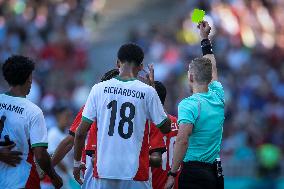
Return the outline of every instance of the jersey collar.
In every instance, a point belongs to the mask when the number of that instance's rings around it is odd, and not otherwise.
[[[23,96],[18,96],[14,95],[9,92],[5,92],[7,93],[3,93],[8,96],[9,96],[23,98],[27,98]]]
[[[125,82],[137,80],[138,79],[134,78],[124,79],[119,76],[118,76],[114,78],[120,81]]]

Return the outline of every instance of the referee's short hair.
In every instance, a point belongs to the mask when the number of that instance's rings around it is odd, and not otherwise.
[[[195,79],[197,83],[202,84],[208,84],[211,82],[212,78],[212,64],[210,60],[210,59],[203,57],[199,57],[201,58],[196,58],[190,63],[190,67],[191,73],[192,71],[194,75],[194,79]]]

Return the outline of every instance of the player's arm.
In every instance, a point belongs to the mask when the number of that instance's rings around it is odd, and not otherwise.
[[[80,170],[83,168],[81,163],[82,153],[83,147],[84,149],[85,142],[87,135],[92,123],[91,122],[82,120],[82,121],[79,127],[76,132],[75,136],[74,149],[74,167],[73,174],[75,179],[78,183],[82,185],[83,183],[81,179],[80,178]]]
[[[179,127],[178,133],[175,144],[174,149],[174,153],[172,165],[171,169],[169,173],[170,174],[176,174],[184,158],[189,144],[188,143],[188,137],[191,135],[193,126],[192,124],[180,124]],[[171,175],[169,175],[166,183],[164,189],[170,189],[173,187],[175,180],[175,178]]]
[[[70,135],[69,135],[65,137],[60,143],[56,149],[52,157],[52,165],[55,166],[62,161],[62,160],[66,155],[73,147],[74,143],[74,137]]]
[[[83,120],[82,121],[79,127],[76,132],[75,136],[74,147],[74,159],[75,161],[79,161],[81,160],[82,152],[84,148],[86,138],[91,125],[91,123]]]
[[[58,174],[55,171],[51,163],[51,160],[48,153],[46,149],[46,147],[40,146],[33,148],[33,152],[36,160],[41,169],[49,176],[52,182],[52,183],[55,187],[56,188],[61,188],[63,184],[62,180]]]
[[[207,21],[202,21],[198,26],[198,27],[200,30],[201,42],[202,52],[204,57],[210,59],[212,66],[212,81],[214,81],[218,80],[218,75],[217,71],[216,60],[212,50],[212,45],[208,37],[210,33],[211,28],[208,23]]]
[[[175,173],[177,172],[184,157],[188,147],[188,139],[192,132],[193,125],[191,124],[180,124],[179,127],[178,133],[175,144],[174,151],[173,163],[172,165],[171,172]]]
[[[163,138],[164,136],[159,130],[152,122],[148,121],[148,122],[150,129],[149,142],[150,146],[149,150],[150,158],[150,163],[149,161],[151,167],[159,167],[162,163],[162,153],[166,152],[166,146]]]
[[[192,133],[192,130],[195,125],[199,115],[199,102],[194,100],[195,99],[183,99],[178,106],[178,120],[179,128],[174,148],[174,153],[172,165],[170,172],[175,174],[180,166],[185,156],[189,144],[188,143],[189,137]],[[173,176],[169,176],[166,184],[164,188],[167,189],[171,189],[174,184],[175,180]]]
[[[47,141],[47,129],[46,129],[44,117],[42,112],[32,118],[31,120],[30,139],[31,145],[35,158],[36,161],[40,167],[51,179],[52,183],[55,187],[56,188],[61,188],[63,184],[62,180],[58,174],[55,171],[51,163],[51,160],[49,155],[47,151],[48,144]]]
[[[150,94],[149,98],[146,103],[147,103],[148,111],[148,117],[150,121],[154,123],[159,130],[164,134],[166,134],[170,132],[171,130],[171,121],[168,117],[166,113],[158,95],[155,89],[151,87],[149,92]]]
[[[97,113],[95,100],[96,96],[96,92],[95,85],[92,89],[89,95],[82,114],[82,120],[80,125],[77,130],[75,135],[74,148],[74,163],[73,174],[75,179],[79,184],[83,184],[82,180],[80,178],[80,172],[83,167],[81,161],[82,151],[84,147],[87,134],[90,129],[91,125],[94,121],[96,118],[96,113]]]
[[[69,131],[69,135],[64,138],[58,146],[55,151],[52,157],[52,162],[53,166],[56,166],[66,155],[73,147],[74,143],[75,133],[80,124],[82,118],[82,114],[84,107],[82,107],[76,116],[71,126]]]

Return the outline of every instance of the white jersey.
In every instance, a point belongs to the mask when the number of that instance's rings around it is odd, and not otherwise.
[[[5,116],[6,118],[3,131],[1,134],[0,142],[4,140],[4,136],[9,136],[10,140],[16,143],[14,150],[22,152],[22,161],[16,167],[12,167],[0,161],[0,188],[10,189],[21,188],[31,188],[35,189],[39,188],[39,178],[35,168],[34,157],[31,148],[40,146],[47,147],[47,131],[43,114],[40,108],[25,98],[20,97],[16,97],[10,96],[6,94],[0,94],[0,117]]]
[[[97,156],[95,164],[94,176],[98,178],[102,178],[126,180],[136,180],[144,181],[149,179],[143,176],[144,172],[142,165],[144,168],[143,160],[145,157],[149,157],[148,133],[148,129],[145,129],[146,120],[152,121],[157,127],[161,126],[167,117],[157,93],[154,88],[136,79],[126,80],[125,81],[118,77],[107,81],[94,85],[90,93],[85,106],[82,119],[90,123],[96,120],[97,122]]]

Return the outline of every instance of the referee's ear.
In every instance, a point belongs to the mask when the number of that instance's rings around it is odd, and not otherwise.
[[[160,128],[159,126],[160,131],[164,134],[168,134],[171,130],[171,121],[168,117],[162,126],[161,124]]]

